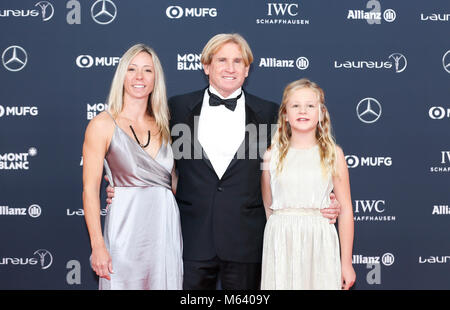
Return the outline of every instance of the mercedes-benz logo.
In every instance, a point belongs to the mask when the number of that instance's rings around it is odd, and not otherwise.
[[[54,8],[52,4],[50,2],[46,1],[40,1],[34,6],[39,6],[41,9],[42,17],[43,21],[47,21],[51,19],[53,16],[54,12]],[[47,11],[47,9],[49,6],[51,10]]]
[[[404,71],[406,68],[407,64],[407,60],[405,56],[403,54],[399,53],[393,53],[387,58],[391,58],[394,60],[395,64],[394,68],[396,73],[400,73]],[[402,63],[401,65],[401,60],[403,60]]]
[[[450,73],[450,50],[448,50],[444,55],[442,59],[444,69],[449,73]]]
[[[356,108],[356,112],[358,117],[362,122],[367,123],[374,123],[380,118],[382,111],[381,105],[376,99],[368,97],[361,100],[358,104]]]
[[[117,8],[115,4],[110,0],[98,0],[92,5],[91,10],[91,16],[95,22],[96,22],[103,25],[111,23],[116,17],[117,13]]]
[[[27,62],[27,53],[22,47],[15,45],[7,48],[2,54],[2,62],[4,67],[8,70],[13,72],[22,70],[25,66]]]

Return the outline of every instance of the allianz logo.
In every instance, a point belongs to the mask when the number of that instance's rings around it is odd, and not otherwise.
[[[397,15],[395,10],[391,9],[385,9],[383,12],[381,9],[381,5],[380,1],[376,0],[369,0],[366,4],[366,8],[371,10],[369,11],[359,9],[353,10],[348,10],[347,19],[350,20],[366,20],[369,25],[380,24],[383,18],[387,22],[391,23],[395,21]]]
[[[450,209],[449,205],[435,205],[433,206],[432,215],[450,215]]]
[[[450,256],[429,256],[427,259],[426,257],[422,258],[422,256],[419,256],[419,263],[422,264],[445,264],[449,262],[450,262]]]
[[[70,210],[72,209],[66,209],[66,215],[69,216],[84,216],[84,210],[82,209]],[[108,212],[108,209],[106,208],[104,208],[100,210],[100,215],[102,216],[106,216]]]
[[[40,216],[42,212],[42,210],[40,206],[36,204],[32,204],[34,205],[31,205],[27,208],[12,208],[8,206],[0,206],[0,216],[24,216],[28,215],[33,218],[36,218]]]
[[[259,67],[270,68],[293,68],[297,67],[298,69],[303,70],[307,69],[309,66],[309,61],[307,57],[301,56],[296,59],[284,59],[270,58],[272,57],[266,58],[261,58],[259,62]]]
[[[394,263],[395,259],[394,255],[390,253],[386,253],[381,256],[367,256],[359,255],[357,254],[352,256],[352,264],[379,264],[381,263],[386,266],[390,266]]]

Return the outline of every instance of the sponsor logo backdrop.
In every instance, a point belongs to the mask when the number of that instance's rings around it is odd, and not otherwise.
[[[240,32],[252,46],[255,59],[244,87],[249,91],[269,100],[280,102],[283,89],[290,81],[304,77],[314,80],[324,89],[337,140],[345,151],[350,173],[355,221],[354,264],[357,274],[355,289],[450,289],[448,278],[450,270],[450,190],[450,38],[448,34],[450,10],[449,0],[421,1],[329,1],[227,0],[196,1],[52,0],[2,0],[0,6],[0,74],[2,95],[0,102],[0,289],[97,289],[97,280],[89,265],[90,245],[82,208],[82,164],[81,151],[85,128],[91,118],[103,110],[115,68],[122,54],[133,44],[143,42],[155,48],[161,59],[166,75],[169,96],[196,90],[207,85],[199,58],[202,48],[213,35],[224,32]],[[103,184],[101,214],[106,215]]]

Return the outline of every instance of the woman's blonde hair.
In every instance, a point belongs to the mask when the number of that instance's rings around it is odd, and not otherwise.
[[[300,89],[307,88],[311,89],[317,94],[319,102],[319,120],[315,134],[317,142],[319,146],[320,155],[322,170],[325,174],[329,172],[333,175],[336,175],[336,143],[332,133],[330,116],[325,105],[325,98],[323,90],[315,83],[305,78],[287,84],[284,90],[281,104],[279,109],[278,118],[277,130],[272,140],[272,145],[275,145],[278,150],[277,172],[281,172],[283,166],[283,162],[289,149],[292,132],[289,124],[286,118],[286,107],[292,93]]]
[[[115,119],[123,108],[124,84],[125,77],[131,60],[141,52],[146,52],[152,57],[154,68],[155,78],[153,91],[150,94],[147,106],[147,114],[154,117],[159,128],[162,139],[164,143],[170,142],[171,138],[170,134],[169,123],[170,115],[167,100],[165,81],[163,69],[159,59],[154,50],[145,44],[139,43],[129,48],[121,58],[112,81],[110,91],[107,100],[108,106],[108,110]]]
[[[241,51],[245,65],[248,66],[253,62],[253,55],[248,43],[241,35],[236,33],[230,34],[218,34],[213,37],[208,41],[203,50],[201,57],[201,61],[203,65],[207,65],[211,64],[212,59],[215,53],[224,45],[228,43],[234,43],[238,45]]]

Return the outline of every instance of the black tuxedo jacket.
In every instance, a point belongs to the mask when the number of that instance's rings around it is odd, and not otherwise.
[[[221,260],[245,263],[256,263],[261,262],[264,225],[266,221],[260,186],[262,155],[270,144],[271,124],[275,124],[278,110],[278,105],[245,92],[246,126],[258,129],[257,135],[252,131],[246,131],[245,140],[229,165],[222,178],[218,178],[211,164],[198,141],[197,127],[204,94],[204,89],[193,93],[172,97],[169,101],[171,120],[172,144],[178,172],[178,181],[176,197],[180,211],[184,248],[183,259],[199,261],[211,259],[218,255]],[[178,158],[182,154],[191,154],[186,158]],[[265,125],[267,130],[261,129],[259,125]]]

